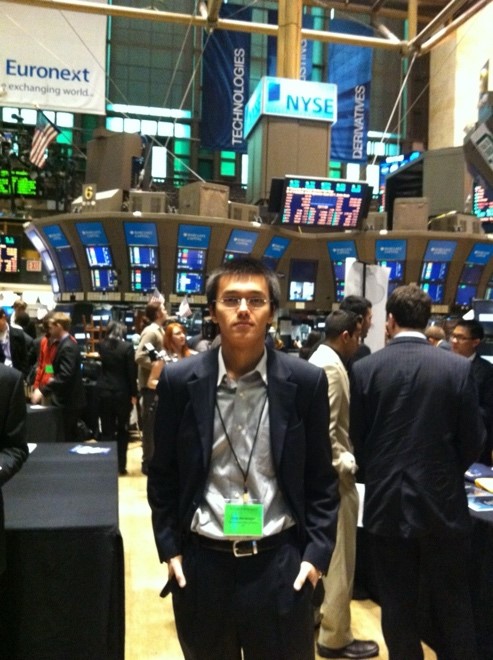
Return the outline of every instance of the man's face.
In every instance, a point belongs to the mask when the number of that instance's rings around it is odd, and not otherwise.
[[[452,351],[467,358],[473,355],[476,351],[476,349],[480,342],[480,339],[472,339],[469,328],[463,326],[457,325],[454,329],[450,337],[450,340]]]
[[[50,334],[50,336],[53,340],[57,340],[61,339],[63,332],[63,327],[57,323],[51,323]]]
[[[358,324],[351,336],[348,332],[344,333],[343,356],[344,359],[347,360],[351,359],[357,351],[360,343],[362,327],[363,327],[362,323]]]
[[[363,318],[360,335],[361,339],[365,339],[372,324],[372,310],[370,307],[366,312]]]
[[[264,277],[260,275],[246,275],[242,276],[228,275],[220,278],[218,286],[216,307],[211,309],[211,316],[213,321],[219,325],[222,343],[228,344],[234,348],[243,348],[247,350],[251,347],[259,348],[264,343],[267,325],[271,323],[273,318],[269,301],[269,292],[267,283]],[[259,300],[267,301],[257,307],[247,303],[248,299]],[[240,304],[222,301],[235,298],[241,298]]]
[[[156,322],[162,326],[167,319],[167,313],[165,308],[164,303],[162,303],[159,310],[158,314],[156,318]]]

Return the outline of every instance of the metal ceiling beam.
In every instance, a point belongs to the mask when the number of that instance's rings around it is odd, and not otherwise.
[[[461,8],[469,0],[451,0],[423,29],[422,31],[409,41],[409,46],[412,50],[421,44],[433,34],[436,29],[441,29],[448,20],[452,18],[453,14]]]
[[[421,45],[419,52],[420,56],[429,52],[443,41],[447,37],[454,32],[461,26],[491,2],[491,0],[479,0],[476,4],[469,8],[448,25],[437,32]]]

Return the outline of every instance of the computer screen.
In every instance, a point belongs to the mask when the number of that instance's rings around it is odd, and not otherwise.
[[[70,246],[70,243],[67,238],[63,230],[60,225],[54,224],[56,225],[47,225],[42,228],[47,239],[51,246],[56,249]]]
[[[225,249],[228,252],[247,255],[252,252],[259,234],[254,232],[236,229],[233,229]]]
[[[189,248],[178,248],[176,262],[176,266],[177,270],[198,271],[204,271],[206,264],[206,250]]]
[[[334,279],[337,281],[344,281],[345,279],[345,261],[334,261],[332,263],[334,275]]]
[[[132,268],[130,275],[131,281],[130,283],[132,292],[139,293],[146,293],[154,290],[157,286],[158,279],[156,270],[152,269],[138,268]]]
[[[113,261],[110,246],[91,246],[89,247],[85,247],[85,250],[89,266],[91,267],[106,267],[113,268]]]
[[[64,270],[63,273],[65,289],[68,292],[82,291],[82,287],[81,283],[80,274],[78,270]]]
[[[285,180],[285,186],[280,219],[281,224],[292,225],[304,225],[336,230],[345,229],[361,229],[363,219],[367,215],[371,198],[372,189],[367,183],[309,177],[288,176]]]
[[[281,236],[277,236],[272,238],[269,244],[265,249],[264,256],[269,258],[278,260],[282,258],[291,241],[290,239]]]
[[[456,295],[455,303],[459,305],[466,306],[471,306],[473,298],[475,298],[477,291],[477,287],[472,285],[464,284],[459,284],[457,288]]]
[[[420,284],[420,288],[426,292],[430,297],[435,304],[442,304],[444,297],[444,284],[425,283]]]
[[[422,266],[420,281],[423,282],[434,282],[441,283],[445,282],[447,276],[448,270],[448,263],[444,262],[437,262],[425,261]]]
[[[16,273],[20,271],[19,248],[19,239],[13,236],[0,235],[0,273]]]
[[[204,294],[204,274],[201,272],[177,271],[175,284],[175,294]]]
[[[493,189],[482,185],[476,182],[473,189],[473,199],[472,212],[479,218],[493,221]]]
[[[211,231],[211,226],[180,224],[179,226],[177,242],[177,246],[180,247],[207,249],[209,246]]]
[[[118,283],[115,271],[111,269],[99,268],[91,268],[91,280],[93,291],[116,291],[118,288]]]
[[[484,269],[484,265],[465,263],[460,277],[459,281],[464,284],[471,284],[478,285],[482,274]]]
[[[158,264],[157,261],[157,250],[155,247],[137,246],[132,246],[128,248],[129,250],[129,258],[131,266],[138,266],[146,268],[156,268]]]
[[[85,246],[105,246],[109,244],[102,222],[96,221],[92,222],[79,222],[75,223],[78,234],[82,244]]]
[[[37,182],[36,178],[31,178],[29,172],[26,170],[15,168],[11,170],[0,169],[0,197],[20,196],[27,197],[25,196],[32,197],[37,195]]]
[[[60,266],[62,270],[69,269],[77,268],[77,265],[73,251],[71,247],[62,247],[55,250]]]
[[[310,302],[314,300],[315,292],[315,287],[317,268],[317,262],[310,260],[302,260],[292,259],[290,264],[289,285],[289,301]]]
[[[156,227],[155,223],[145,222],[124,222],[124,229],[127,246],[157,246],[158,243]]]
[[[389,282],[403,282],[404,278],[404,262],[398,261],[383,260],[378,262],[378,265],[385,266],[390,269]]]

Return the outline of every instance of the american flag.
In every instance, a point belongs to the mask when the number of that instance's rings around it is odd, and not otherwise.
[[[188,301],[188,297],[185,295],[184,299],[181,301],[178,312],[178,316],[186,318],[190,316],[193,314]]]
[[[151,303],[157,302],[158,303],[163,303],[165,302],[165,298],[157,288],[155,288],[153,292],[149,298],[148,302]]]
[[[37,111],[37,120],[32,143],[29,159],[32,164],[39,168],[44,167],[46,159],[46,150],[53,140],[55,140],[60,131],[44,114],[42,111]]]

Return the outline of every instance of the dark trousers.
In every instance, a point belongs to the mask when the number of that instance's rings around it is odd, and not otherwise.
[[[101,396],[99,402],[99,415],[101,422],[101,433],[103,442],[113,441],[116,439],[117,443],[118,461],[118,468],[120,472],[124,471],[126,467],[128,443],[129,438],[128,427],[131,405],[129,397],[116,394],[112,396]]]
[[[147,466],[151,459],[154,453],[154,430],[156,407],[156,390],[147,388],[142,388],[142,449],[143,453],[142,460],[143,465]]]
[[[389,660],[422,660],[423,653],[420,641],[424,633],[425,641],[436,651],[438,660],[477,660],[476,641],[469,585],[470,548],[469,539],[464,537],[439,538],[428,536],[417,539],[406,539],[368,534],[382,613],[382,629],[389,652]],[[424,629],[419,615],[423,613],[423,604],[426,612]]]
[[[236,558],[231,554],[190,543],[185,547],[183,564],[187,585],[181,590],[175,582],[172,589],[174,613],[179,640],[186,660],[255,660],[314,660],[314,638],[312,601],[313,589],[308,580],[300,592],[296,592],[292,586],[301,566],[299,549],[290,541],[274,549],[261,552],[255,556]]]

